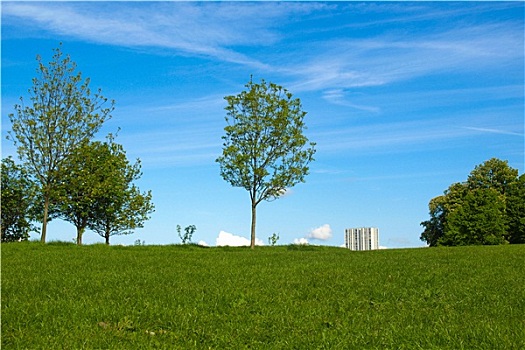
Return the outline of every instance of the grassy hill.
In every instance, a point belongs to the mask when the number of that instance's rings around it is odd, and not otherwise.
[[[175,349],[243,349],[359,349],[363,348],[424,349],[525,349],[525,246],[505,246],[388,250],[365,252],[353,252],[341,248],[284,246],[278,247],[259,247],[254,251],[244,248],[203,248],[192,246],[147,246],[125,247],[97,245],[80,247],[68,244],[13,243],[1,245],[2,349],[61,349],[141,349],[152,348]]]

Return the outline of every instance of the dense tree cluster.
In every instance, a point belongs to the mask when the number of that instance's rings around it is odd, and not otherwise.
[[[59,216],[77,227],[77,243],[81,245],[83,233],[87,227],[105,238],[108,245],[110,235],[130,233],[133,228],[141,227],[152,211],[151,192],[141,193],[132,182],[141,176],[140,161],[130,164],[121,145],[114,142],[114,137],[110,135],[107,142],[92,142],[94,135],[111,116],[115,104],[101,95],[101,91],[92,94],[89,87],[90,79],[82,79],[81,73],[76,73],[76,64],[67,56],[63,56],[61,49],[56,48],[52,60],[47,66],[38,55],[37,77],[33,79],[33,86],[29,91],[31,104],[26,106],[22,97],[21,104],[15,105],[15,113],[9,115],[13,127],[8,137],[16,144],[19,157],[24,163],[16,166],[10,157],[2,161],[2,241],[23,239],[29,238],[29,232],[36,230],[31,223],[37,221],[42,222],[41,241],[45,243],[48,220]]]
[[[420,238],[430,246],[485,245],[492,245],[508,243],[525,243],[525,173],[518,177],[518,170],[508,166],[508,162],[493,158],[475,167],[468,177],[466,182],[453,184],[440,196],[433,198],[429,203],[430,219],[420,224],[425,228]]]

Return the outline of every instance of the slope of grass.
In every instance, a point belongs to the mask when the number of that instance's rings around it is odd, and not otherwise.
[[[108,247],[101,245],[79,247],[65,244],[3,244],[1,260],[2,349],[91,349],[95,348],[232,349],[252,348],[263,349],[341,349],[356,348],[435,349],[525,349],[525,246],[470,247],[353,252],[338,248],[261,247],[253,251],[243,248],[208,248],[171,246]]]

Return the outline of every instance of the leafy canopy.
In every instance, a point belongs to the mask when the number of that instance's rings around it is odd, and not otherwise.
[[[224,98],[228,101],[225,131],[223,153],[217,160],[221,167],[221,176],[234,187],[242,187],[248,191],[255,205],[262,201],[275,199],[284,194],[287,189],[304,180],[309,171],[308,164],[313,160],[315,143],[308,143],[308,139],[303,133],[306,128],[304,118],[306,114],[303,110],[299,99],[293,97],[289,91],[278,85],[262,80],[260,84],[256,84],[251,81],[246,85],[247,90],[235,96],[228,96]]]

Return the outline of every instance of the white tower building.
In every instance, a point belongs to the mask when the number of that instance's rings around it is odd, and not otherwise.
[[[364,227],[360,228],[351,228],[345,230],[345,245],[347,249],[359,251],[366,250],[374,250],[379,249],[378,228],[370,227]]]

